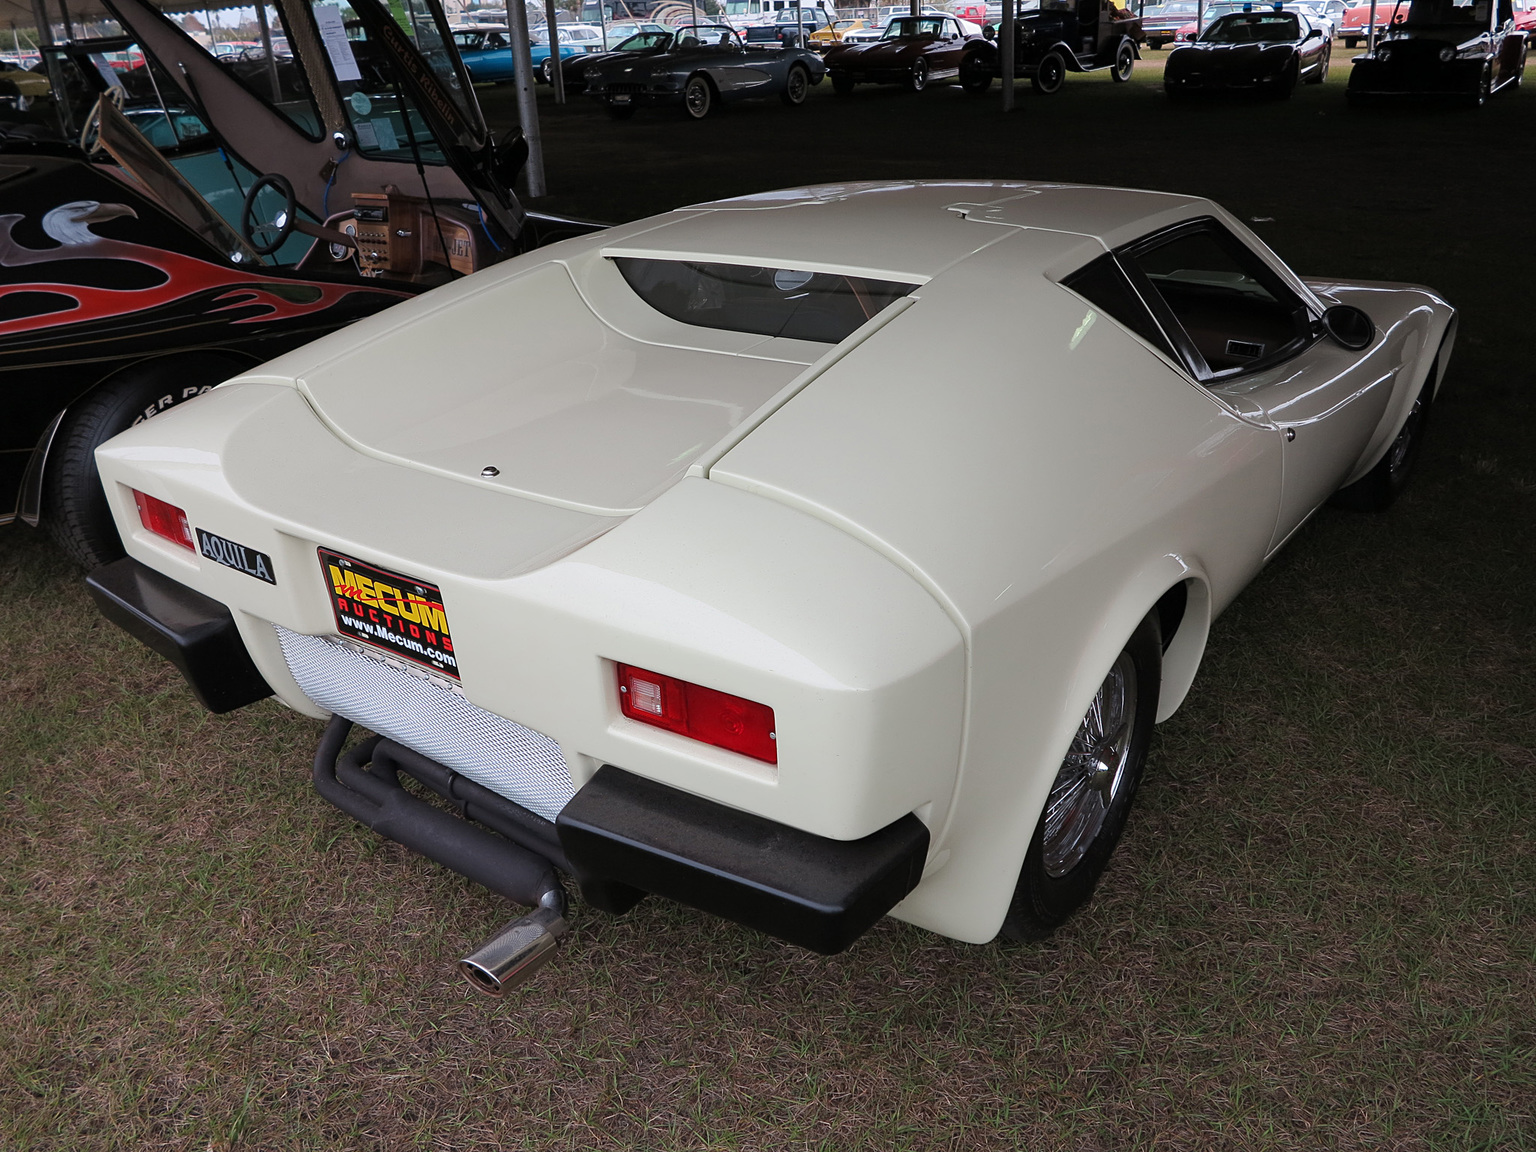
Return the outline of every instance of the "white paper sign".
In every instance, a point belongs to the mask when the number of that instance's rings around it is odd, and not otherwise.
[[[343,20],[339,6],[332,4],[316,4],[313,9],[321,37],[330,59],[338,81],[357,81],[362,79],[351,45],[346,36]]]
[[[355,130],[356,142],[360,147],[374,150],[378,149],[378,141],[372,121],[360,120],[355,122]]]

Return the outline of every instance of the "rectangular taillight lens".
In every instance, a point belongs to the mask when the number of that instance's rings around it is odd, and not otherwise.
[[[621,712],[625,717],[770,763],[778,763],[774,711],[769,707],[743,698],[621,663],[617,665]]]
[[[137,490],[132,490],[143,527],[152,533],[191,550],[196,550],[186,514],[182,509]]]

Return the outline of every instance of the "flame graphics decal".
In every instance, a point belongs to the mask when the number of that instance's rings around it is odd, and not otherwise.
[[[232,321],[235,325],[284,320],[326,310],[353,293],[379,294],[405,299],[410,293],[361,286],[263,277],[258,271],[230,268],[158,248],[96,235],[91,225],[124,216],[138,218],[129,205],[83,200],[62,204],[44,215],[41,228],[60,246],[46,249],[23,248],[11,235],[22,214],[0,214],[0,267],[11,268],[69,260],[124,261],[157,270],[164,278],[154,286],[131,288],[86,285],[46,280],[0,285],[0,308],[7,297],[27,292],[65,298],[63,307],[0,321],[0,337],[61,325],[102,320],[133,314],[223,287],[230,290],[212,297],[208,314],[257,305],[264,310]]]

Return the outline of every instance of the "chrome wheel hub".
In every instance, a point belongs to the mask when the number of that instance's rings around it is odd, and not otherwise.
[[[1122,652],[1093,700],[1054,781],[1045,811],[1042,837],[1044,870],[1053,878],[1063,877],[1079,864],[1100,833],[1112,807],[1124,788],[1136,713],[1136,685],[1134,663],[1129,653]]]

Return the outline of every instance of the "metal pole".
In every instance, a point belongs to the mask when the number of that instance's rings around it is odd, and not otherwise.
[[[529,198],[539,198],[546,194],[544,167],[536,97],[534,90],[527,12],[524,0],[509,0],[507,11],[511,37],[518,111],[523,134],[529,150],[525,168]]]
[[[804,23],[804,9],[801,4],[801,0],[796,0],[797,5],[796,10],[797,17],[796,22],[796,47],[801,48],[805,47]]]
[[[1205,0],[1197,0],[1196,40],[1203,30],[1203,19],[1205,4]]]
[[[998,32],[999,41],[999,68],[1002,87],[1002,109],[1005,113],[1013,111],[1015,95],[1015,33],[1016,23],[1015,0],[1003,0],[1000,28]]]
[[[605,52],[609,49],[607,23],[606,19],[607,13],[607,0],[598,0],[597,6],[598,10],[600,27],[602,32],[602,40]]]
[[[1367,53],[1373,53],[1376,39],[1376,22],[1377,4],[1376,0],[1371,0],[1368,31],[1367,38]]]
[[[279,78],[274,55],[268,18],[263,0],[256,0],[255,6],[262,45],[266,55],[267,67],[273,103],[278,103],[282,100]]]
[[[59,5],[63,21],[63,26],[66,40],[71,41],[75,39],[75,34],[67,5],[66,0],[59,0]]]
[[[546,26],[550,37],[551,59],[551,77],[556,105],[563,105],[567,102],[563,78],[562,57],[559,51],[559,43],[556,25],[556,16],[554,0],[545,0]]]
[[[42,0],[32,0],[34,16],[38,26],[38,36],[42,45],[54,45],[51,26]],[[62,92],[63,88],[55,88],[55,91]]]
[[[206,28],[209,40],[209,52],[216,55],[214,48],[216,44],[216,38],[214,30],[213,16],[210,10],[205,7],[203,11],[207,22]]]

